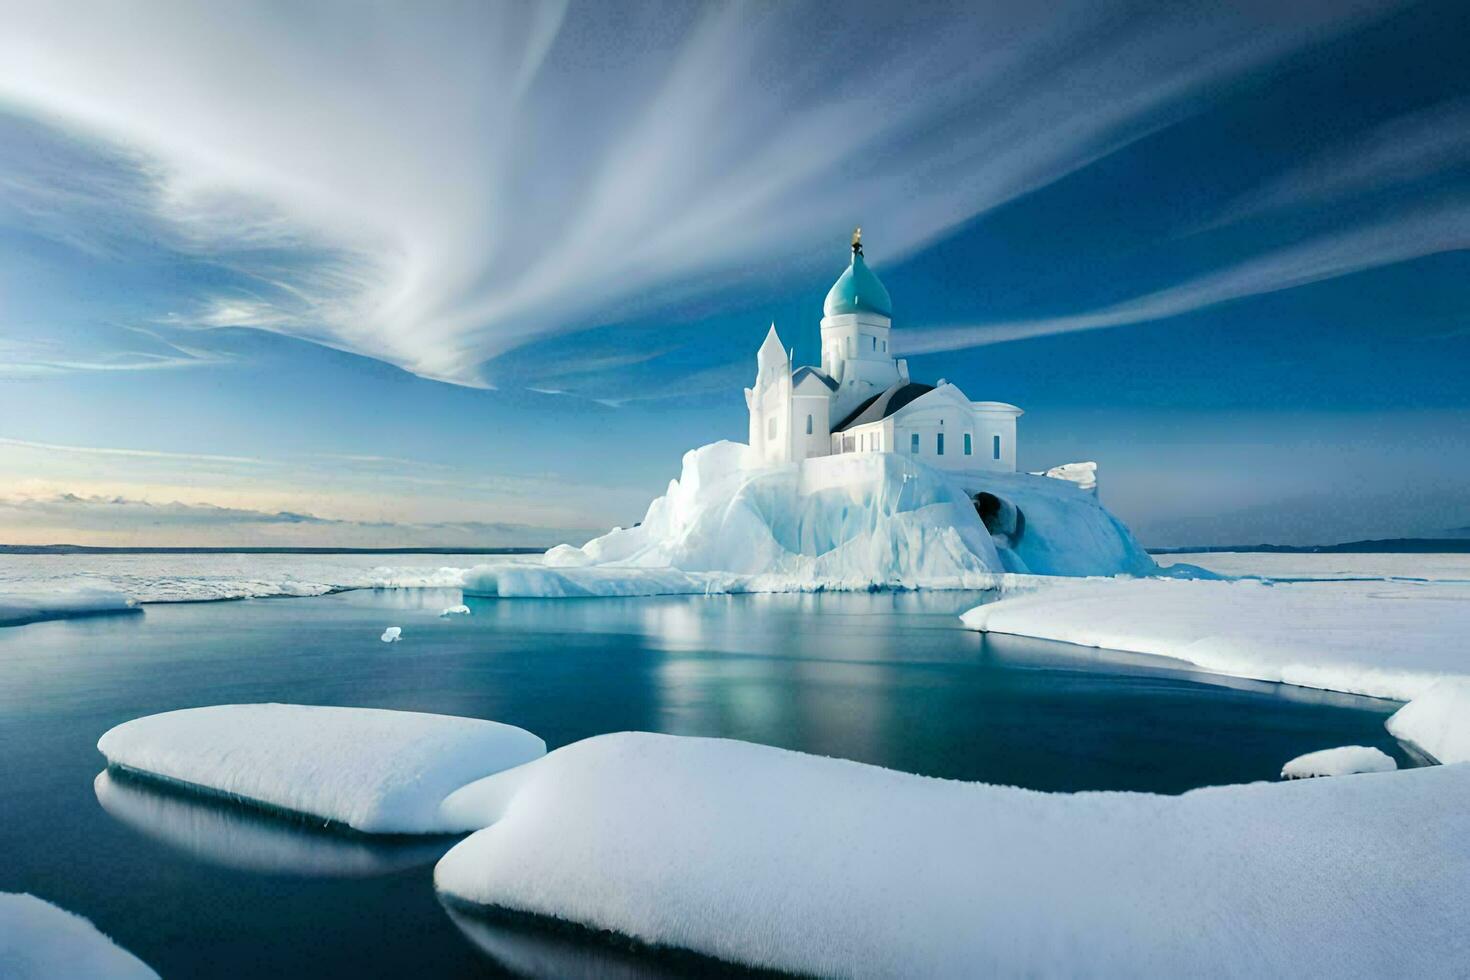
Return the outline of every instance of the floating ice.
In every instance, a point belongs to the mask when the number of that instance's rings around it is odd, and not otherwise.
[[[1344,746],[1307,753],[1290,760],[1281,771],[1282,778],[1292,779],[1394,771],[1398,768],[1395,760],[1377,748],[1362,746]]]
[[[1150,574],[1158,569],[1123,526],[1098,504],[1094,496],[1066,480],[1011,473],[939,471],[907,456],[891,453],[842,454],[775,466],[755,463],[744,445],[720,441],[685,454],[681,476],[651,505],[639,526],[613,531],[578,548],[563,545],[546,553],[544,565],[510,562],[481,566],[465,574],[464,589],[468,595],[531,596],[640,595],[679,593],[994,587],[1003,572],[1066,575]]]
[[[1470,679],[1455,678],[1441,680],[1390,717],[1386,724],[1390,733],[1400,740],[1410,742],[1442,763],[1470,762]]]
[[[1463,910],[1470,899],[1470,851],[1463,844],[1470,771],[1463,767],[1415,768],[1384,779],[1312,780],[1216,787],[1174,797],[1124,793],[1055,794],[935,779],[741,742],[644,734],[590,738],[476,785],[489,827],[456,845],[436,867],[435,881],[447,900],[530,913],[746,964],[812,975],[925,976],[1445,975],[1462,967]],[[1404,888],[1382,886],[1388,868]]]
[[[381,642],[388,643],[397,642],[401,639],[402,627],[394,626],[389,626],[383,633],[380,638]]]
[[[10,980],[158,980],[158,974],[100,932],[90,921],[29,894],[0,893],[0,976]]]
[[[540,757],[546,751],[542,740],[522,729],[485,720],[392,710],[273,704],[244,704],[185,709],[140,718],[114,727],[97,744],[109,764],[272,808],[335,822],[369,833],[452,833],[478,828],[481,824],[461,822],[445,814],[440,805],[453,791],[480,778]]]
[[[143,612],[126,596],[113,590],[86,588],[76,588],[31,594],[0,594],[0,627],[21,625],[39,621],[115,613],[139,613]]]
[[[461,604],[446,608],[440,613],[440,617],[446,617],[456,615],[469,615],[471,611],[467,605]]]
[[[1150,579],[1058,583],[971,609],[961,619],[969,628],[1170,657],[1219,673],[1400,700],[1418,698],[1442,677],[1470,677],[1464,638],[1470,634],[1470,585],[1447,583],[1357,582],[1269,584],[1253,581],[1185,581]]]

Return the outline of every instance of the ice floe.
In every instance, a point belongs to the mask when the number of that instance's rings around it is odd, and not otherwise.
[[[1211,671],[1256,679],[1408,701],[1422,695],[1441,678],[1470,676],[1465,637],[1470,636],[1470,585],[1391,582],[1353,582],[1268,584],[1256,581],[1098,580],[1055,584],[974,608],[961,618],[968,628],[1176,658]]]
[[[186,709],[138,718],[104,733],[97,746],[109,764],[268,807],[337,823],[368,833],[448,833],[476,829],[483,824],[461,822],[446,814],[441,805],[453,791],[480,778],[543,756],[546,747],[540,738],[519,728],[486,720],[380,709],[273,704],[239,704]]]
[[[1311,752],[1297,757],[1286,763],[1281,772],[1282,778],[1293,779],[1367,773],[1389,772],[1397,769],[1397,764],[1393,758],[1376,748],[1364,746],[1342,746]]]
[[[1096,497],[1068,480],[1013,473],[939,471],[909,457],[890,453],[844,454],[773,466],[755,463],[746,446],[722,441],[685,454],[681,475],[650,507],[639,526],[613,531],[580,547],[561,546],[548,552],[542,564],[503,562],[478,567],[464,576],[467,595],[530,596],[640,595],[721,592],[854,590],[885,588],[973,589],[994,587],[1003,572],[1066,575],[1150,574],[1158,569],[1123,526],[1097,503]]]
[[[1438,682],[1390,717],[1386,725],[1391,734],[1402,741],[1408,741],[1443,764],[1470,762],[1470,678],[1448,678]]]
[[[1464,906],[1470,899],[1470,851],[1462,846],[1470,776],[1463,767],[1429,767],[1382,778],[1309,780],[1209,788],[1174,797],[1124,793],[1053,794],[942,780],[735,741],[624,733],[577,742],[483,783],[505,782],[496,822],[457,845],[438,864],[434,880],[447,901],[543,915],[650,944],[682,948],[726,960],[806,974],[859,976],[1114,975],[1442,975],[1460,968]]]
[[[158,974],[130,953],[118,946],[86,919],[29,894],[0,893],[0,977],[15,980],[157,980]]]
[[[389,643],[398,642],[401,638],[402,631],[401,627],[395,626],[391,626],[386,628],[380,637],[380,640],[385,643]]]
[[[471,611],[468,605],[460,604],[454,606],[448,607],[442,610],[439,617],[446,617],[460,615],[469,615]]]
[[[141,613],[140,609],[126,596],[118,592],[105,589],[79,588],[70,590],[61,590],[32,594],[0,594],[0,627],[21,625],[40,621],[116,613]]]

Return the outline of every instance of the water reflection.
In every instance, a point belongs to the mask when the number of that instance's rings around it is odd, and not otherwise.
[[[744,978],[784,975],[740,967],[682,951],[651,955],[611,936],[565,927],[529,916],[511,916],[470,911],[447,902],[443,906],[451,920],[472,945],[500,969],[519,977],[552,980],[672,980],[694,976]]]
[[[181,789],[112,770],[103,770],[93,782],[97,800],[109,815],[146,837],[213,864],[263,874],[338,878],[371,877],[435,862],[456,840],[448,837],[385,838],[319,828],[224,801],[213,800]]]

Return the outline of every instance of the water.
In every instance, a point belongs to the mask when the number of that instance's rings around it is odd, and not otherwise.
[[[685,968],[527,928],[472,922],[457,928],[431,891],[431,865],[452,840],[392,840],[328,833],[103,774],[95,741],[110,726],[140,715],[201,704],[272,700],[409,709],[492,718],[535,730],[553,747],[602,732],[633,729],[739,738],[944,777],[1015,784],[1046,790],[1123,789],[1175,793],[1203,785],[1274,778],[1284,761],[1306,751],[1344,744],[1377,745],[1408,766],[1411,760],[1382,728],[1393,702],[1200,675],[1145,658],[963,631],[954,616],[984,597],[957,593],[475,601],[472,617],[437,617],[460,599],[456,590],[351,591],[314,598],[150,605],[144,615],[43,623],[0,630],[0,856],[0,891],[30,891],[80,913],[166,976],[473,976],[515,969],[546,975],[595,970],[606,976],[676,973]],[[400,644],[377,640],[388,624],[404,627]]]

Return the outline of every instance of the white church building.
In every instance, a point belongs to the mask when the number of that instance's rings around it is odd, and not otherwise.
[[[999,401],[971,401],[959,387],[941,379],[935,386],[911,380],[905,360],[894,358],[891,347],[892,303],[885,287],[864,261],[860,230],[853,235],[850,264],[827,293],[821,323],[821,366],[795,368],[773,325],[758,352],[756,384],[744,391],[749,412],[749,444],[763,459],[774,463],[842,453],[887,452],[910,454],[935,467],[959,470],[1016,471],[1017,421],[1023,410]]]

